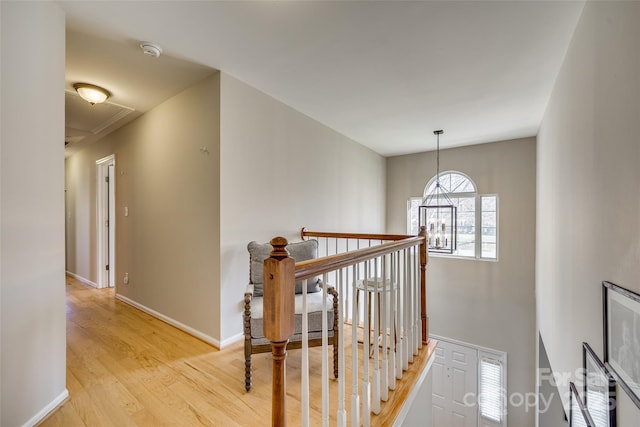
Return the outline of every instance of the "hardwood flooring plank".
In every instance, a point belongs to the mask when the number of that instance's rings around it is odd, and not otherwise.
[[[265,426],[271,423],[271,354],[253,355],[253,387],[249,394],[244,389],[244,364],[243,341],[238,341],[221,351],[115,298],[113,289],[94,289],[67,277],[67,384],[71,399],[40,424],[46,427],[149,426]],[[431,350],[421,352],[404,376],[379,415],[370,417],[373,426],[390,425],[430,355]],[[300,425],[301,409],[300,374],[301,350],[290,350],[287,359],[287,421],[291,426]],[[321,348],[310,348],[311,426],[321,425]],[[337,381],[332,379],[329,386],[330,398],[330,424],[335,426],[337,406]],[[351,390],[351,363],[347,363],[343,373],[346,380],[346,402],[348,409]],[[344,328],[346,359],[351,357],[351,326]],[[361,363],[363,355],[361,344],[357,350]],[[328,366],[332,372],[332,359]]]

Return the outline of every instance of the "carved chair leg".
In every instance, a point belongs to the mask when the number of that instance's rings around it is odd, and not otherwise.
[[[252,384],[251,359],[251,348],[250,340],[245,340],[245,388],[248,393],[251,388]]]
[[[251,305],[252,293],[245,293],[244,300],[245,304],[243,318],[243,327],[245,340],[244,343],[245,365],[245,388],[247,392],[249,392],[252,384],[251,361],[252,350],[251,341]]]

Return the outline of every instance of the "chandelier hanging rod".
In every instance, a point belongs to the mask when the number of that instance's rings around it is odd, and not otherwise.
[[[440,186],[440,182],[439,180],[440,174],[439,163],[440,165],[439,158],[439,136],[445,132],[442,130],[436,130],[432,132],[436,135],[437,139],[437,144],[436,157],[437,165],[436,186],[438,187]]]

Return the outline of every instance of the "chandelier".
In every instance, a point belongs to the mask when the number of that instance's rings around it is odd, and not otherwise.
[[[436,160],[436,176],[435,183],[430,185],[419,209],[419,225],[427,228],[428,251],[432,252],[453,254],[456,249],[457,243],[457,208],[453,203],[446,188],[441,184],[440,179],[439,142],[440,135],[445,132],[442,130],[434,130],[437,139]]]

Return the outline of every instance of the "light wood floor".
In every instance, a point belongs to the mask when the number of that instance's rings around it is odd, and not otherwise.
[[[237,342],[221,351],[169,325],[115,299],[113,289],[95,289],[89,287],[67,276],[67,386],[71,399],[42,422],[42,426],[266,426],[271,423],[271,354],[253,355],[253,387],[250,393],[245,393],[243,342]],[[372,425],[390,425],[433,350],[431,345],[423,349],[390,396],[379,416],[372,415]],[[300,350],[288,351],[287,368],[287,412],[289,425],[300,425]],[[311,381],[310,388],[313,397],[311,407],[312,425],[320,425],[321,401],[321,355],[319,347],[310,350]],[[330,381],[332,425],[335,424],[337,381]],[[347,363],[346,376],[349,385],[351,380],[350,363]],[[348,358],[352,350],[345,345],[345,352]],[[347,385],[347,404],[351,387]],[[348,339],[350,326],[344,334]]]

